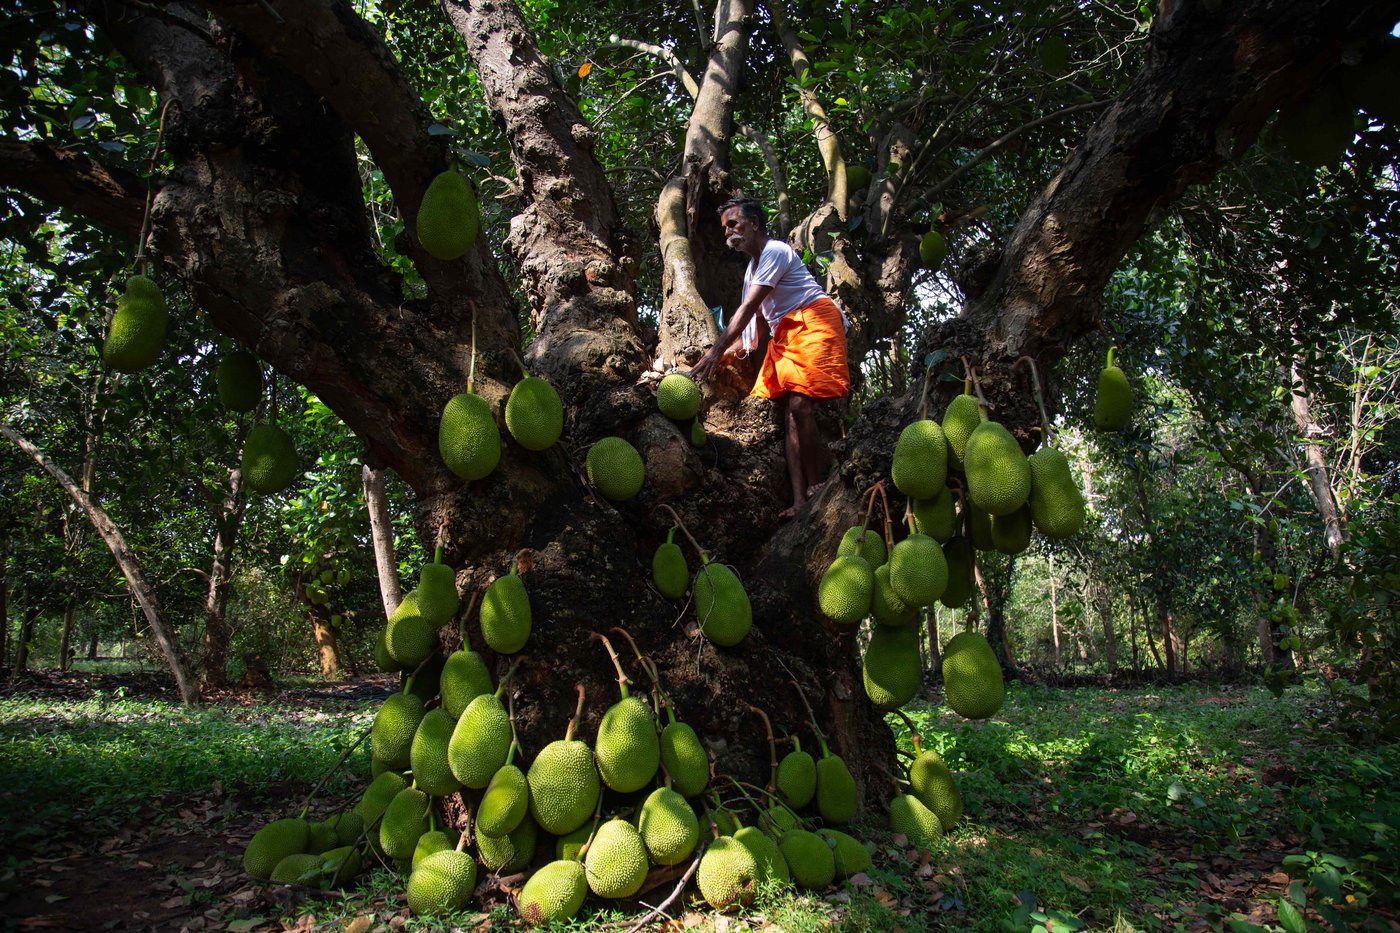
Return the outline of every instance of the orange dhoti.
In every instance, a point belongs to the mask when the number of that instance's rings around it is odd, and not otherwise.
[[[751,394],[770,399],[792,392],[819,399],[839,398],[848,395],[850,385],[844,323],[840,310],[830,298],[821,298],[806,306],[793,311],[780,320],[770,339],[765,358]]]

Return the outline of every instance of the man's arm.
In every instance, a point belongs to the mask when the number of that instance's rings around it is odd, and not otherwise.
[[[728,347],[740,336],[754,314],[758,312],[763,301],[773,291],[773,286],[769,285],[753,284],[749,289],[743,301],[726,326],[724,331],[711,348],[691,370],[692,377],[701,382],[707,381],[712,377]]]

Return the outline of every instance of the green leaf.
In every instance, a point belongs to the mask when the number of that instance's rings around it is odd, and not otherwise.
[[[1287,900],[1281,898],[1278,903],[1278,918],[1286,933],[1306,933],[1307,925],[1297,908]]]

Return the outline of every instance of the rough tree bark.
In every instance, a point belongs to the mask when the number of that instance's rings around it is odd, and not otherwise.
[[[1304,451],[1309,490],[1323,524],[1324,544],[1336,560],[1345,539],[1341,515],[1331,482],[1324,448],[1319,440],[1325,432],[1312,416],[1312,397],[1302,374],[1295,361],[1290,364],[1290,406]]]
[[[247,505],[247,499],[243,492],[241,468],[229,470],[227,495],[215,500],[212,510],[215,532],[212,557],[204,606],[205,623],[200,671],[201,686],[209,690],[228,686],[225,672],[231,635],[227,618],[227,612],[231,575],[231,560]]]
[[[389,513],[384,471],[364,464],[362,468],[362,480],[370,523],[377,578],[386,619],[392,616],[402,599],[398,576],[392,520]]]

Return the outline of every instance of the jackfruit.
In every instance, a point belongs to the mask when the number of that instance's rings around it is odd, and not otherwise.
[[[945,485],[934,497],[927,499],[916,499],[911,504],[911,512],[912,518],[911,531],[927,535],[943,545],[956,534],[956,513],[953,495]]]
[[[446,796],[457,792],[462,786],[449,767],[447,749],[456,724],[447,711],[439,707],[427,712],[421,721],[412,742],[410,754],[410,765],[416,786],[433,796]]]
[[[340,846],[348,846],[357,843],[364,829],[364,821],[358,812],[352,810],[332,816],[328,821],[335,831],[337,841]]]
[[[698,447],[704,447],[707,442],[707,434],[703,424],[700,418],[696,417],[692,424],[690,434],[690,441],[693,446]]]
[[[969,503],[968,508],[968,529],[972,545],[975,550],[984,551],[995,550],[991,535],[991,516],[985,511]]]
[[[776,775],[775,784],[780,795],[789,806],[795,809],[800,809],[810,803],[816,792],[816,763],[810,754],[802,750],[799,745],[795,750],[786,754],[779,764]]]
[[[254,877],[268,879],[281,861],[289,855],[303,853],[309,841],[310,832],[309,825],[304,819],[290,818],[276,820],[263,827],[252,837],[244,852],[243,865],[245,872]]]
[[[145,275],[134,275],[127,280],[125,292],[119,300],[103,348],[103,359],[111,369],[125,373],[134,373],[151,365],[158,359],[164,343],[168,314],[164,298],[156,284]]]
[[[561,398],[546,380],[528,375],[514,386],[507,401],[505,412],[506,426],[513,438],[525,448],[534,451],[542,451],[552,446],[561,435],[563,426],[563,408]]]
[[[384,853],[393,859],[411,859],[419,838],[429,830],[428,815],[430,800],[428,794],[415,787],[409,787],[399,792],[389,804],[385,811],[380,825],[379,840]]]
[[[841,758],[835,755],[826,755],[816,763],[817,786],[816,793],[819,813],[826,823],[840,825],[850,822],[856,814],[857,796],[855,781]]]
[[[417,868],[423,859],[435,852],[451,850],[455,849],[459,840],[454,839],[442,830],[434,830],[425,833],[420,836],[415,846],[411,864],[411,868]]]
[[[1114,347],[1109,349],[1105,368],[1100,372],[1094,411],[1095,426],[1100,430],[1111,431],[1124,431],[1131,421],[1133,402],[1132,390],[1124,370],[1113,364]]]
[[[889,577],[891,590],[908,605],[919,607],[930,605],[942,594],[947,582],[947,567],[942,549],[936,541],[926,535],[912,534],[895,545],[891,552]]]
[[[887,712],[902,707],[917,694],[922,681],[922,665],[917,627],[876,626],[872,631],[870,642],[866,649],[862,665],[865,690],[872,703],[879,709]]]
[[[638,790],[650,782],[660,764],[660,749],[655,720],[649,708],[636,696],[626,696],[603,713],[594,745],[597,769],[605,785],[618,792],[627,793]]]
[[[1021,553],[1029,547],[1032,529],[1032,518],[1028,504],[1007,515],[992,515],[990,521],[990,533],[994,548],[1002,553],[1012,555]]]
[[[529,804],[528,785],[524,774],[515,764],[505,764],[491,777],[478,809],[476,820],[477,831],[492,836],[504,836],[515,830],[528,814]]]
[[[944,554],[948,569],[948,581],[943,593],[939,598],[941,604],[949,608],[960,608],[966,604],[972,593],[975,582],[973,571],[972,550],[967,538],[960,536],[951,540],[944,547]]]
[[[708,756],[694,729],[685,723],[673,721],[663,729],[659,740],[661,760],[670,779],[672,788],[684,797],[693,797],[701,793],[709,783],[709,767]]]
[[[848,194],[852,197],[869,186],[870,172],[866,166],[858,164],[848,164],[846,170]]]
[[[935,229],[931,229],[920,239],[919,252],[923,267],[931,271],[936,271],[946,257],[947,249],[946,242],[941,234]]]
[[[328,821],[309,822],[308,841],[305,848],[306,853],[319,854],[337,846],[338,841],[336,837],[334,826]]]
[[[535,927],[556,923],[566,923],[577,915],[587,897],[588,889],[585,869],[579,862],[572,860],[557,860],[542,867],[526,881],[518,897],[519,912],[524,920]]]
[[[413,670],[433,652],[438,643],[437,629],[415,612],[396,612],[385,627],[385,643],[388,654],[406,670]]]
[[[730,648],[744,639],[752,625],[752,608],[746,592],[737,575],[725,565],[707,559],[695,576],[693,594],[700,631],[714,644]]]
[[[513,654],[521,650],[528,640],[532,627],[532,615],[527,591],[514,566],[510,574],[497,578],[488,588],[482,600],[479,618],[483,638],[490,647],[499,654]]]
[[[710,843],[701,859],[697,871],[697,884],[702,895],[713,910],[723,911],[736,906],[746,906],[752,903],[755,892],[755,882],[759,869],[754,856],[750,850],[730,836],[720,836]]]
[[[527,772],[527,781],[530,792],[530,813],[546,832],[561,836],[580,828],[591,816],[602,788],[592,750],[583,741],[570,739],[551,742],[535,758]]]
[[[811,890],[820,890],[829,886],[835,878],[835,864],[833,851],[821,837],[803,829],[793,829],[784,833],[779,841],[779,849],[788,866],[793,882]]]
[[[581,861],[580,851],[592,834],[593,826],[591,822],[587,821],[582,825],[569,833],[556,837],[555,850],[556,859],[575,861]]]
[[[386,639],[387,627],[379,630],[376,639],[374,653],[376,669],[382,672],[392,672],[404,670],[403,666],[389,654]]]
[[[747,848],[752,855],[757,869],[753,879],[757,885],[770,880],[786,882],[791,878],[789,867],[776,841],[755,826],[739,827],[733,834],[734,841]]]
[[[963,469],[967,442],[973,432],[982,421],[977,400],[972,394],[963,394],[955,397],[950,401],[943,418],[942,427],[948,445],[952,465]]]
[[[992,515],[1007,515],[1022,507],[1029,499],[1031,479],[1029,463],[1013,436],[999,422],[985,421],[968,438],[965,457],[965,471],[969,498],[974,505]]]
[[[284,857],[273,870],[269,880],[275,883],[286,884],[299,884],[316,887],[321,875],[322,861],[320,854],[296,853]]]
[[[635,447],[621,437],[609,436],[601,439],[590,448],[585,463],[588,481],[605,497],[616,502],[625,501],[634,497],[642,489],[645,473],[642,459]]]
[[[691,377],[678,372],[673,372],[662,378],[657,390],[657,401],[660,411],[667,417],[675,420],[684,421],[695,417],[699,410],[702,400],[701,390]]]
[[[920,419],[908,425],[902,430],[895,447],[891,469],[894,484],[898,490],[913,499],[933,498],[943,488],[947,478],[947,442],[938,424],[930,419]]]
[[[1082,525],[1085,513],[1085,500],[1071,473],[1068,461],[1064,454],[1054,447],[1046,446],[1030,455],[1028,460],[1032,473],[1032,486],[1029,504],[1034,525],[1042,534],[1055,539],[1066,539],[1076,534]]]
[[[489,404],[477,394],[467,392],[453,396],[444,407],[439,426],[439,450],[444,462],[452,472],[464,480],[471,481],[482,479],[494,470],[500,460],[500,442],[499,431]]]
[[[694,811],[684,797],[673,789],[662,787],[653,791],[645,800],[640,811],[637,828],[651,861],[656,864],[667,866],[677,864],[690,856],[699,841],[699,823]]]
[[[413,738],[424,716],[423,704],[420,698],[410,693],[398,693],[389,697],[376,714],[371,731],[371,750],[374,758],[399,771],[410,767]],[[372,821],[366,816],[366,822]]]
[[[781,833],[791,829],[798,828],[798,819],[790,808],[776,803],[761,814],[761,821],[766,826],[771,827],[774,832]]]
[[[489,870],[501,875],[505,875],[520,871],[530,863],[534,856],[538,838],[538,827],[534,820],[527,816],[516,828],[504,836],[496,837],[477,832],[476,840],[481,863]]]
[[[720,809],[714,811],[706,810],[704,823],[702,827],[705,831],[701,834],[706,836],[715,835],[709,831],[714,829],[718,835],[733,836],[741,825],[730,811],[721,807]]]
[[[484,694],[473,699],[457,721],[448,745],[448,762],[452,772],[465,787],[478,790],[486,788],[494,774],[506,763],[513,737],[511,725],[506,708],[495,694]]]
[[[366,789],[359,804],[355,807],[355,811],[360,817],[364,826],[372,826],[382,815],[388,805],[400,791],[408,786],[407,780],[401,775],[393,771],[385,771],[376,776]]]
[[[845,625],[858,625],[870,611],[874,580],[870,567],[863,558],[854,555],[837,557],[824,573],[818,588],[818,600],[820,611],[834,622]]]
[[[957,784],[942,757],[936,751],[924,750],[909,766],[909,781],[914,795],[938,818],[944,832],[951,830],[961,818],[963,811],[963,801]]]
[[[918,607],[909,605],[894,592],[890,585],[889,578],[890,568],[888,563],[875,570],[871,604],[871,611],[876,621],[883,625],[902,626],[911,624],[918,618]]]
[[[285,431],[275,425],[259,424],[250,430],[244,443],[240,467],[243,479],[251,489],[264,494],[274,494],[286,488],[296,480],[301,471],[298,457],[293,440]]]
[[[659,545],[653,557],[652,566],[653,580],[658,590],[666,599],[677,600],[684,596],[689,587],[689,575],[688,566],[681,548],[668,538],[667,541]]]
[[[958,714],[970,719],[984,719],[996,714],[1004,701],[1004,685],[1001,667],[987,639],[978,632],[964,631],[954,636],[943,649],[942,670],[947,704]]]
[[[338,887],[347,883],[359,873],[362,867],[362,860],[358,849],[350,845],[345,845],[325,852],[321,856],[321,872],[325,886]]]
[[[833,850],[836,875],[841,878],[847,878],[859,873],[867,871],[871,866],[872,862],[870,851],[860,841],[845,833],[830,829],[822,829],[817,832]]]
[[[491,676],[481,655],[469,649],[463,649],[452,653],[446,660],[440,680],[442,707],[454,719],[458,719],[470,702],[478,696],[495,692]]]
[[[843,535],[836,552],[838,557],[856,555],[864,559],[872,571],[885,564],[887,557],[887,547],[883,536],[874,528],[866,528],[860,525],[855,525],[848,529]]]
[[[418,612],[434,629],[446,624],[454,618],[459,608],[459,600],[456,588],[453,568],[438,562],[423,564],[417,589],[417,601]]]
[[[641,835],[629,822],[614,818],[600,825],[584,858],[584,865],[589,888],[596,896],[612,899],[632,897],[640,888],[647,874],[647,851]]]
[[[231,411],[241,413],[253,411],[261,401],[263,386],[263,378],[261,365],[257,358],[247,351],[240,349],[221,354],[216,371],[216,391],[221,404]]]
[[[424,915],[446,914],[462,909],[470,900],[476,887],[477,865],[469,853],[452,850],[446,850],[428,855],[411,872],[406,887],[408,905],[413,914]]]
[[[448,170],[436,176],[424,192],[415,221],[419,242],[430,255],[442,261],[454,260],[466,254],[473,246],[480,230],[480,213],[476,195],[469,181],[456,170]]]
[[[942,837],[942,830],[939,818],[915,797],[905,794],[899,794],[891,801],[889,807],[889,818],[892,832],[905,835],[914,846],[925,848],[933,848]]]

